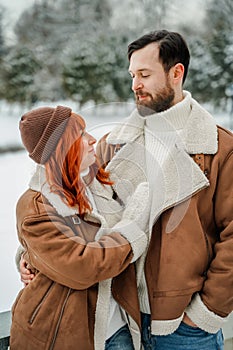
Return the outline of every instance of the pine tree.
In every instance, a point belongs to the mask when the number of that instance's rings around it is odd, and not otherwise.
[[[16,101],[30,105],[36,102],[38,98],[36,92],[33,88],[34,76],[36,72],[40,67],[39,62],[35,58],[33,52],[32,52],[26,48],[19,48],[15,47],[15,48],[10,50],[10,51],[4,58],[2,64],[2,78],[4,82],[2,90],[2,97],[9,102],[16,102]]]
[[[0,63],[2,58],[6,53],[6,47],[4,38],[3,27],[4,11],[4,9],[1,5],[0,8]]]
[[[222,103],[223,107],[226,104],[227,90],[232,84],[233,70],[233,29],[232,25],[233,11],[233,4],[232,0],[224,0],[220,1],[216,0],[211,0],[207,9],[207,28],[208,32],[207,40],[208,48],[210,55],[215,67],[214,72],[210,77],[210,90],[212,101],[218,104]]]

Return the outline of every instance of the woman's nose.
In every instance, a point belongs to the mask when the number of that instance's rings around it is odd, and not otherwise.
[[[88,142],[91,146],[91,144],[95,144],[96,143],[96,139],[91,135],[89,133],[89,138]]]

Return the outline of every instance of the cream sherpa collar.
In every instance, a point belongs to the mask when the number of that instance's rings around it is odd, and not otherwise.
[[[184,104],[184,100],[187,100],[190,104],[190,108],[185,110],[190,111],[187,115],[187,122],[184,126],[180,135],[186,150],[190,154],[197,154],[201,153],[208,154],[215,154],[218,148],[217,135],[217,127],[214,119],[197,101],[192,98],[190,93],[184,90],[184,95],[185,99],[168,110],[164,112],[155,114],[150,116],[150,119],[154,117],[157,118],[163,118],[169,120],[169,115],[174,113],[179,113],[180,105]],[[139,136],[143,134],[145,121],[138,113],[135,109],[129,117],[124,120],[123,122],[118,124],[110,133],[107,138],[107,143],[112,144],[116,144],[129,143],[135,140]]]

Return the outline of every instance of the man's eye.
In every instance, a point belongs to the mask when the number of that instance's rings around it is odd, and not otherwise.
[[[81,134],[82,137],[86,135],[86,130],[83,130]]]
[[[150,76],[151,75],[142,75],[142,78],[146,78]]]

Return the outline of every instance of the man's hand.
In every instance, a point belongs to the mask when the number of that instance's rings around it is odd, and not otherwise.
[[[23,282],[24,286],[27,286],[32,280],[35,276],[31,271],[32,270],[28,269],[28,264],[25,259],[21,256],[19,268],[20,269],[20,273],[21,281]]]
[[[190,326],[195,328],[196,327],[198,326],[194,323],[192,321],[187,315],[188,314],[184,314],[183,320],[182,321],[186,324]]]

